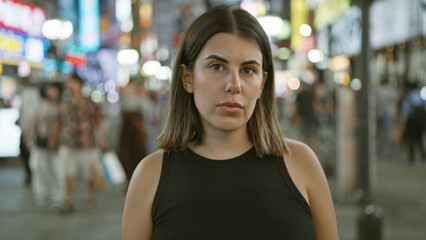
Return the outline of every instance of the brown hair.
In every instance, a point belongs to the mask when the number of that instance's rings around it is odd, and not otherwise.
[[[255,18],[246,11],[232,5],[219,5],[209,10],[200,16],[193,22],[185,33],[178,47],[173,65],[173,71],[169,104],[169,111],[162,131],[157,140],[162,148],[166,150],[179,149],[185,148],[192,144],[196,145],[201,143],[203,135],[203,130],[197,109],[195,105],[193,95],[185,91],[180,76],[180,68],[181,64],[185,64],[189,70],[193,68],[197,57],[206,42],[214,35],[218,33],[237,33],[241,36],[254,40],[258,44],[263,56],[262,71],[268,73],[261,97],[256,104],[253,114],[247,124],[248,132],[250,139],[255,146],[258,155],[282,155],[283,152],[288,152],[288,148],[281,132],[275,112],[274,81],[274,69],[269,39],[261,26]]]

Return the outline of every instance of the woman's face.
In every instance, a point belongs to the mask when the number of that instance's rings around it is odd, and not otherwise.
[[[205,132],[209,132],[217,130],[224,131],[246,130],[246,125],[254,110],[257,99],[260,98],[267,74],[262,71],[262,54],[256,42],[250,39],[241,37],[237,34],[219,33],[209,39],[206,43],[196,59],[194,69],[190,72],[183,64],[181,68],[181,77],[185,88],[189,93],[193,93],[195,104],[199,112],[203,127]]]

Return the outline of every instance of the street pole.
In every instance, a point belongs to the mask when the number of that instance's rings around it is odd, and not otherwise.
[[[374,112],[375,98],[374,86],[370,78],[370,62],[372,53],[369,42],[369,10],[373,0],[357,0],[362,12],[362,49],[358,61],[358,69],[357,74],[362,83],[362,87],[358,93],[357,116],[357,170],[357,187],[362,191],[362,195],[360,202],[362,206],[358,221],[358,240],[378,240],[382,239],[382,211],[377,205],[373,204],[373,197],[375,190],[377,172],[376,137],[376,121]]]

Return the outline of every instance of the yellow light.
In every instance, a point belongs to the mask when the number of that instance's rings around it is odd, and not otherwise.
[[[348,72],[345,72],[342,77],[343,77],[342,80],[342,85],[346,86],[349,85],[349,84],[351,80],[351,78]]]
[[[350,65],[350,61],[348,57],[344,56],[338,56],[331,58],[329,62],[329,66],[330,70],[335,71],[344,71],[349,69]]]
[[[291,90],[295,91],[299,89],[300,87],[300,80],[294,77],[293,77],[289,79],[288,82],[288,86]]]

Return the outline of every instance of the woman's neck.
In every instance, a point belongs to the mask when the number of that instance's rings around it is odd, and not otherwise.
[[[220,132],[216,132],[215,134],[204,133],[203,142],[199,145],[190,146],[190,149],[196,153],[204,157],[211,159],[221,160],[228,159],[238,156],[244,153],[250,149],[253,145],[249,138],[247,130],[245,128],[238,131],[228,132],[224,131]]]

